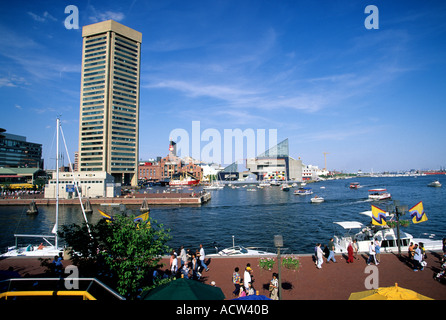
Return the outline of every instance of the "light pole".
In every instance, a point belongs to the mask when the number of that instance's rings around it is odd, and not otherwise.
[[[390,214],[390,212],[394,212],[396,216],[397,237],[398,255],[401,255],[400,227],[399,218],[400,216],[405,214],[405,213],[408,209],[408,205],[400,205],[400,201],[399,200],[395,200],[394,199],[393,204],[387,206],[387,210]]]
[[[283,239],[282,235],[275,235],[274,238],[274,244],[278,251],[277,257],[278,263],[278,289],[279,301],[282,297],[282,292],[281,273],[281,261],[280,248],[283,247]]]

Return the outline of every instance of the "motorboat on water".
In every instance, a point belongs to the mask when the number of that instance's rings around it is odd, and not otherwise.
[[[282,184],[281,186],[281,190],[284,191],[289,191],[290,190],[290,186],[289,185],[285,183],[286,184]]]
[[[369,192],[368,198],[372,200],[380,200],[391,199],[391,194],[384,188],[380,188],[376,189],[372,189],[368,190]]]
[[[358,189],[362,187],[360,185],[359,182],[352,182],[351,184],[350,182],[349,188],[352,189]]]
[[[315,196],[310,199],[311,203],[321,203],[325,201],[324,198],[316,195],[317,196]]]
[[[312,188],[308,187],[299,187],[298,189],[294,191],[294,194],[297,195],[308,195],[313,194]]]
[[[203,187],[204,190],[220,190],[224,188],[224,185],[222,184],[216,183],[212,183],[214,184],[208,185]]]
[[[376,238],[381,244],[381,248],[382,252],[398,252],[397,238],[397,232],[396,228],[390,228],[388,225],[382,226],[371,225],[367,226],[360,222],[356,221],[343,221],[339,222],[333,222],[344,229],[344,235],[336,235],[333,237],[335,246],[335,253],[347,253],[347,249],[350,243],[356,240],[358,247],[358,252],[363,253],[369,251],[369,246]],[[402,252],[407,252],[410,243],[423,243],[425,250],[436,251],[442,250],[442,241],[428,238],[415,238],[410,234],[401,230],[400,231],[400,247]],[[371,216],[371,211],[361,212],[363,214]],[[387,212],[385,216],[390,216]]]
[[[437,180],[431,182],[427,185],[430,187],[440,187],[443,185]]]

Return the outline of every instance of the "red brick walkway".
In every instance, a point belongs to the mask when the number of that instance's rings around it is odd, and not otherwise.
[[[366,261],[366,256],[359,256],[359,260],[355,260],[353,264],[347,264],[345,259],[340,255],[336,255],[337,263],[325,263],[325,258],[321,269],[317,269],[309,255],[299,255],[301,266],[297,272],[282,267],[283,299],[288,300],[347,300],[351,292],[356,292],[366,290],[365,283],[367,277],[371,275],[365,273]],[[404,253],[401,260],[395,254],[381,254],[381,262],[378,267],[379,277],[379,287],[393,286],[396,282],[401,287],[413,290],[434,299],[446,300],[446,285],[439,283],[433,279],[433,274],[440,270],[439,255],[435,253],[428,253],[427,266],[424,271],[415,272],[406,264]],[[268,285],[271,279],[273,271],[277,273],[277,263],[272,271],[263,270],[258,266],[260,258],[223,258],[219,257],[211,259],[208,272],[203,272],[204,282],[208,284],[215,280],[217,286],[221,288],[227,299],[233,299],[232,292],[234,288],[231,279],[234,268],[238,266],[242,277],[244,268],[249,262],[253,270],[254,280],[254,288],[264,295],[268,295]],[[18,257],[20,258],[9,258],[0,260],[0,270],[6,270],[11,267],[22,275],[36,276],[44,272],[36,258]],[[168,269],[168,259],[161,260],[166,264]],[[65,264],[70,262],[64,260]]]

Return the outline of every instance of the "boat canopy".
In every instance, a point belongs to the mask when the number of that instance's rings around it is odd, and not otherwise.
[[[372,211],[370,210],[368,211],[359,212],[361,213],[359,214],[365,215],[371,218],[372,218]],[[385,212],[386,217],[389,217],[390,216],[389,212]]]
[[[340,222],[333,222],[336,224],[340,225],[342,228],[347,229],[361,229],[365,227],[361,222],[353,221],[344,221]]]
[[[370,192],[383,192],[388,191],[384,188],[379,188],[377,189],[373,189],[367,190]]]

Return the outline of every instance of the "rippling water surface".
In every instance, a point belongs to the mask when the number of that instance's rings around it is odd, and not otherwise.
[[[211,201],[201,206],[151,206],[151,217],[171,229],[172,241],[168,244],[175,249],[182,245],[188,248],[197,248],[201,242],[210,254],[215,252],[213,244],[217,243],[220,247],[232,246],[232,235],[236,244],[247,246],[273,247],[274,234],[282,234],[285,246],[293,253],[312,253],[316,242],[327,243],[329,239],[337,230],[332,222],[351,220],[359,221],[367,224],[371,219],[358,213],[370,210],[372,202],[368,201],[368,188],[386,187],[393,197],[410,208],[422,200],[429,221],[418,224],[412,224],[404,230],[415,236],[427,237],[435,235],[436,240],[446,236],[445,210],[446,200],[445,188],[446,178],[442,176],[424,176],[418,177],[366,178],[342,180],[334,180],[308,184],[316,194],[325,198],[325,202],[318,204],[310,204],[310,196],[298,196],[293,194],[293,188],[288,192],[281,191],[279,187],[254,188],[258,191],[247,191],[249,187],[234,189],[227,187],[221,190],[209,191],[213,194]],[[0,207],[0,247],[4,248],[14,243],[13,233],[50,234],[55,221],[55,207],[40,206],[38,215],[34,217],[25,215],[26,207]],[[59,220],[61,224],[82,223],[83,219],[79,206],[61,206]],[[101,217],[96,209],[101,209],[110,213],[129,212],[138,213],[138,207],[116,208],[93,206],[94,212],[88,216],[89,222],[96,223]],[[444,184],[441,188],[426,187],[428,183],[437,178]],[[357,190],[352,190],[347,187],[351,181],[358,181],[363,187]],[[389,201],[374,202],[372,203],[385,210]],[[408,214],[401,219],[409,219]]]

